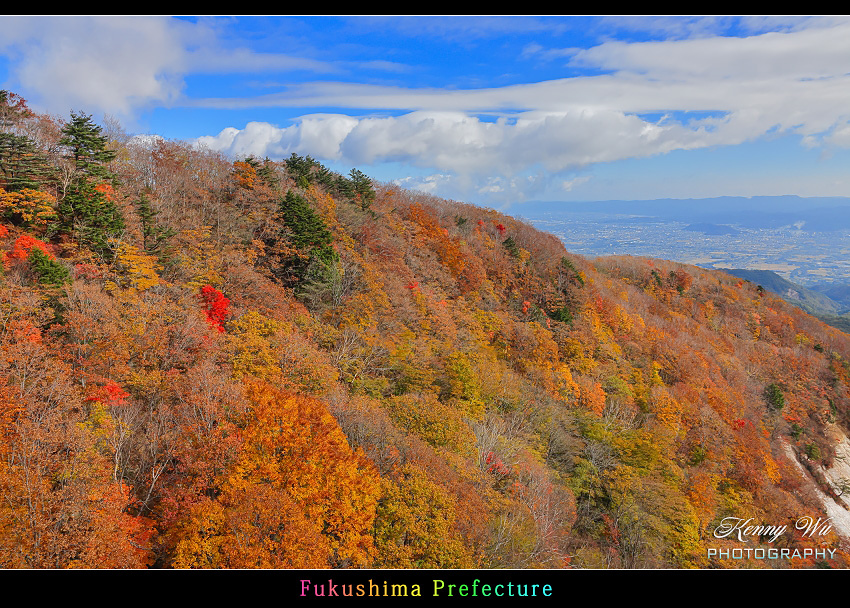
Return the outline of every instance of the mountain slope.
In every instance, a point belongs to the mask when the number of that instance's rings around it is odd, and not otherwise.
[[[294,156],[282,162],[231,159],[167,140],[144,145],[121,139],[110,141],[112,182],[79,170],[75,198],[64,198],[58,183],[45,180],[26,190],[0,182],[0,245],[6,262],[0,290],[3,318],[0,365],[0,564],[5,567],[438,568],[845,567],[845,557],[729,561],[708,551],[740,546],[711,534],[725,517],[753,518],[773,525],[827,512],[815,488],[828,498],[836,493],[826,478],[850,419],[850,338],[784,301],[726,273],[666,261],[624,256],[590,260],[568,253],[557,238],[501,213],[372,182],[360,172],[335,175],[313,159]],[[783,548],[843,547],[842,529],[814,539],[790,527]]]
[[[828,324],[845,332],[850,330],[850,318],[847,305],[830,297],[831,292],[841,297],[842,293],[841,288],[833,286],[829,289],[811,289],[803,287],[785,279],[772,271],[737,269],[720,269],[732,275],[740,277],[775,293],[790,303],[801,308]]]
[[[734,269],[719,269],[761,286],[795,305],[812,314],[838,314],[846,311],[846,307],[832,299],[828,295],[799,285],[784,278],[772,271],[762,270]]]

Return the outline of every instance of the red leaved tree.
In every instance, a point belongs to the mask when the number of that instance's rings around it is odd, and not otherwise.
[[[203,309],[206,316],[207,320],[211,327],[215,328],[220,332],[224,332],[223,322],[229,314],[229,310],[230,300],[223,295],[220,291],[209,285],[202,286],[200,297],[202,301]]]

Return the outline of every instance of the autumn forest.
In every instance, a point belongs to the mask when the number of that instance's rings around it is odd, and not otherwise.
[[[843,491],[823,477],[843,456],[836,450],[850,421],[850,338],[753,284],[723,273],[662,260],[626,256],[589,259],[570,254],[558,239],[500,212],[376,182],[357,169],[339,175],[309,156],[283,159],[231,158],[181,142],[130,136],[114,120],[100,126],[83,112],[61,117],[36,114],[18,94],[1,91],[0,113],[0,568],[846,568],[839,527],[822,536],[806,535],[792,526],[803,515],[826,517],[821,495],[834,500]],[[711,533],[729,516],[790,527],[773,545],[792,549],[831,548],[830,558],[719,560],[709,550],[739,546]]]

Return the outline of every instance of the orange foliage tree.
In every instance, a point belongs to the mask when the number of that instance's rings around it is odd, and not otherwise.
[[[100,433],[82,397],[73,382],[70,368],[50,355],[52,345],[32,332],[8,332],[0,344],[0,483],[0,568],[140,568],[152,564],[153,521],[135,514],[136,502],[127,486],[114,480],[110,459],[101,451]]]
[[[321,401],[308,397],[286,394],[261,381],[248,381],[247,396],[251,405],[240,433],[244,443],[238,459],[219,479],[220,499],[201,502],[178,526],[180,530],[173,563],[177,567],[261,567],[265,564],[308,566],[363,566],[369,563],[372,546],[371,527],[374,519],[379,490],[378,474],[359,450],[352,450],[335,420]]]

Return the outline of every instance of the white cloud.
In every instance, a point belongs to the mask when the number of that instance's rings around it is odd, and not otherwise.
[[[850,121],[845,121],[844,123],[839,125],[823,138],[823,142],[830,146],[834,146],[842,148],[850,148]]]
[[[319,73],[338,72],[338,68],[325,62],[275,53],[258,53],[246,48],[227,49],[217,48],[213,46],[191,51],[186,54],[187,71],[198,73],[249,73],[274,71],[308,70]]]
[[[723,80],[738,82],[753,79],[785,82],[801,78],[813,78],[844,75],[848,70],[848,23],[837,22],[831,27],[819,27],[793,32],[770,32],[750,37],[720,37],[631,43],[612,41],[576,53],[572,59],[573,64],[645,75],[660,80],[661,85],[672,81]]]
[[[551,177],[542,172],[532,175],[507,177],[494,175],[472,180],[469,176],[446,173],[440,173],[423,176],[414,176],[396,179],[391,182],[408,190],[425,192],[446,198],[458,198],[465,201],[482,201],[489,205],[507,207],[514,203],[527,200],[544,192],[551,183]]]
[[[576,178],[568,180],[564,180],[561,184],[562,190],[567,191],[572,191],[574,187],[578,186],[587,182],[590,180],[590,176],[581,176]]]
[[[199,142],[211,148],[237,155],[251,153],[260,156],[284,157],[294,152],[358,166],[394,162],[459,174],[483,176],[495,174],[514,175],[540,168],[553,172],[576,169],[596,163],[660,154],[676,149],[694,148],[709,145],[720,137],[706,134],[703,124],[691,129],[677,124],[661,126],[614,109],[585,109],[565,112],[525,112],[509,122],[503,119],[492,122],[458,112],[414,112],[396,117],[358,118],[336,114],[312,115],[289,127],[279,128],[269,124],[252,122],[241,130],[230,127],[215,136],[201,138]]]
[[[203,18],[196,23],[158,16],[72,16],[50,17],[7,16],[0,19],[0,53],[9,59],[10,82],[5,85],[26,97],[33,107],[59,114],[67,114],[69,109],[108,113],[131,121],[139,110],[155,106],[170,106],[182,100],[186,76],[190,73],[235,73],[300,70],[322,73],[337,71],[336,67],[328,63],[276,53],[259,53],[243,47],[228,48],[221,42],[219,25]]]
[[[129,116],[136,107],[153,103],[168,104],[176,100],[181,93],[185,54],[174,24],[169,20],[157,17],[13,17],[0,19],[0,50],[10,54],[12,70],[19,92],[24,93],[36,107],[42,106],[51,111],[64,114],[69,110],[102,111],[122,116]]]
[[[441,189],[448,188],[450,189],[457,178],[448,174],[434,174],[426,176],[397,178],[391,182],[399,186],[408,190],[425,192],[431,194],[437,194]]]
[[[216,135],[197,138],[196,143],[201,146],[226,153],[236,157],[253,155],[259,157],[283,158],[293,153],[312,156],[326,160],[336,160],[344,157],[339,149],[348,135],[358,125],[358,120],[349,116],[332,114],[328,115],[318,114],[302,117],[296,125],[282,128],[263,122],[250,122],[242,129],[227,127]]]

